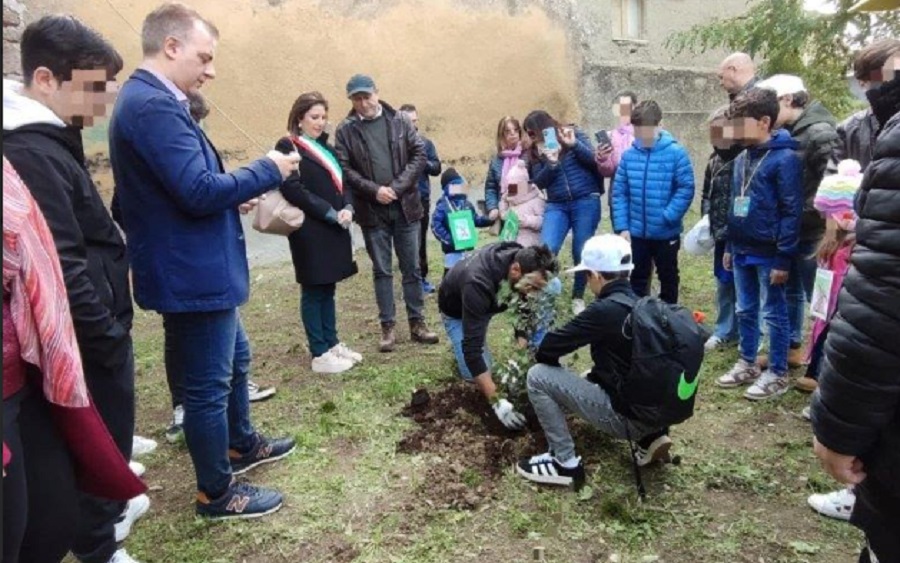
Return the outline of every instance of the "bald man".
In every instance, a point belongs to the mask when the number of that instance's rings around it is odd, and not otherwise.
[[[728,93],[730,101],[733,101],[736,96],[743,91],[748,89],[760,80],[756,76],[756,68],[749,54],[738,52],[730,55],[723,60],[719,67],[717,74],[720,84]]]

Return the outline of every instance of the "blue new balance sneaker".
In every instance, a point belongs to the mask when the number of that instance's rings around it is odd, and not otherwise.
[[[256,486],[242,482],[232,482],[225,494],[216,499],[210,499],[202,492],[197,494],[196,511],[198,515],[212,520],[245,519],[257,518],[276,512],[282,507],[283,499],[282,494],[274,490]]]
[[[242,453],[230,449],[228,453],[234,475],[240,475],[257,466],[279,460],[287,456],[295,450],[295,441],[290,438],[268,439],[260,434],[256,434],[255,444],[248,452]]]

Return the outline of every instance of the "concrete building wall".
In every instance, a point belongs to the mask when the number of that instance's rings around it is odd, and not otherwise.
[[[25,6],[20,0],[3,0],[3,76],[12,78],[21,79],[21,61],[19,43],[25,27]]]

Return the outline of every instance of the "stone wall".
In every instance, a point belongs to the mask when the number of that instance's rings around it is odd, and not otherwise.
[[[21,80],[21,61],[19,44],[25,25],[24,19],[25,6],[23,2],[18,0],[3,0],[3,76]]]

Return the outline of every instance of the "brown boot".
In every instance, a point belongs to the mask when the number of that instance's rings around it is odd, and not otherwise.
[[[395,330],[395,323],[392,322],[388,323],[382,323],[381,328],[381,338],[379,344],[379,352],[385,353],[392,352],[394,349],[396,341]]]
[[[419,343],[430,344],[434,344],[438,343],[439,339],[437,334],[429,330],[424,320],[410,320],[410,331],[412,340]]]
[[[802,376],[795,381],[795,387],[799,390],[804,392],[811,393],[815,391],[817,387],[817,380],[806,376]]]

